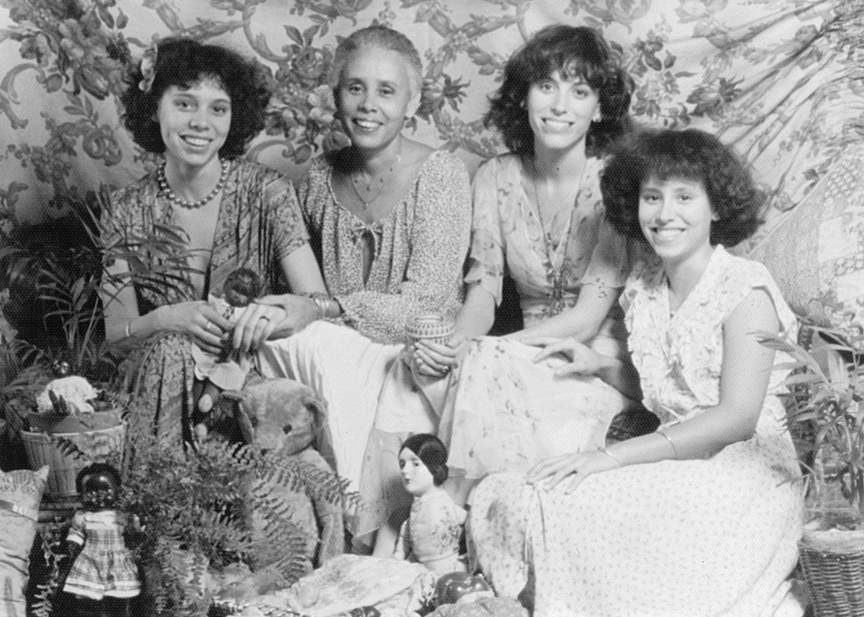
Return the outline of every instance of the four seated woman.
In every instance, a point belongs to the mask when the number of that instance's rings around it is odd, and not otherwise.
[[[535,614],[759,614],[774,601],[793,564],[800,525],[800,494],[792,441],[780,431],[781,406],[766,393],[774,354],[758,345],[751,331],[792,331],[795,321],[764,267],[730,256],[721,245],[734,244],[756,230],[761,202],[746,171],[717,140],[700,132],[641,132],[627,140],[604,170],[603,158],[613,140],[626,132],[632,82],[616,63],[606,42],[592,29],[555,26],[542,30],[510,60],[486,121],[500,130],[511,153],[485,163],[474,180],[474,218],[465,303],[459,308],[471,209],[467,173],[457,157],[405,138],[401,128],[420,103],[421,61],[410,40],[388,28],[372,25],[341,41],[333,65],[338,112],[352,146],[314,161],[300,188],[299,208],[290,181],[253,163],[235,160],[262,125],[268,93],[254,67],[227,50],[182,39],[160,42],[155,59],[134,73],[124,100],[127,125],[143,149],[165,155],[159,169],[114,195],[104,223],[115,231],[107,242],[173,225],[185,233],[191,251],[185,289],[122,286],[109,276],[103,287],[108,338],[148,337],[135,366],[133,430],[186,441],[196,394],[189,341],[215,354],[229,341],[240,352],[256,351],[262,375],[292,377],[315,388],[329,406],[323,450],[356,490],[376,409],[376,429],[366,451],[364,475],[387,480],[391,471],[369,453],[388,457],[408,433],[437,431],[450,448],[450,466],[476,481],[491,472],[532,470],[525,476],[496,474],[481,482],[472,499],[470,537],[477,563],[502,595],[534,597]],[[427,394],[404,390],[388,400],[387,390],[406,386],[397,365],[408,319],[431,311],[456,319],[457,334],[448,345],[418,342],[412,352],[413,375]],[[206,294],[240,266],[261,272],[266,294],[244,311],[235,327],[206,303]],[[640,397],[665,422],[663,431],[600,450],[612,416]],[[466,341],[489,332],[505,271],[517,281],[526,328],[504,338]],[[363,487],[377,525],[389,528],[399,498]],[[617,300],[636,252],[645,252],[622,297],[638,379],[629,360]],[[281,276],[294,293],[274,296]],[[627,238],[641,241],[655,251],[636,251]],[[110,274],[125,275],[129,264],[115,263]],[[431,400],[440,418],[425,412]],[[428,394],[444,384],[445,395]]]

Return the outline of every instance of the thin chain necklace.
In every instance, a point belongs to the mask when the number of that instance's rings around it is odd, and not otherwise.
[[[162,162],[157,171],[157,181],[161,190],[174,205],[188,209],[196,209],[205,205],[214,199],[224,187],[226,181],[229,168],[229,164],[228,160],[222,160],[220,177],[214,189],[203,198],[196,201],[189,201],[178,198],[168,183],[165,173],[166,161]]]
[[[373,176],[367,180],[361,180],[358,176],[357,172],[352,171],[350,174],[351,185],[356,195],[364,205],[364,208],[368,207],[380,197],[387,183],[392,177],[402,158],[402,144],[400,140],[398,152],[391,165],[381,175]],[[361,184],[366,193],[365,198],[360,188]]]

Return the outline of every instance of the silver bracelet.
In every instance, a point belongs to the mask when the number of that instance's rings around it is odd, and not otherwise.
[[[610,452],[604,447],[599,449],[598,451],[606,455],[616,462],[618,468],[623,466],[622,461],[612,453]]]
[[[677,460],[679,456],[677,449],[672,439],[666,434],[664,430],[658,428],[655,432],[659,434],[666,439],[672,448],[674,457]]]
[[[127,320],[127,321],[125,325],[125,337],[127,338],[131,337],[131,326],[133,319]]]
[[[318,309],[319,315],[318,319],[322,320],[327,317],[327,304],[325,299],[322,294],[312,294],[310,297],[313,301]]]

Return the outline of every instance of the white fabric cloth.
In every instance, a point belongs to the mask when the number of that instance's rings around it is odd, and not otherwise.
[[[402,349],[403,345],[377,343],[348,327],[317,320],[293,336],[268,342],[259,349],[257,356],[260,371],[264,377],[288,377],[311,387],[325,403],[327,410],[324,422],[324,434],[318,447],[340,476],[348,480],[350,491],[358,491],[362,460],[384,379]]]

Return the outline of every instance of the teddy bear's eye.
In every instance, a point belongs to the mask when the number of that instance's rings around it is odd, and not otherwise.
[[[293,428],[291,424],[285,424],[282,429],[283,431],[283,433],[288,434],[292,431],[292,427]]]

